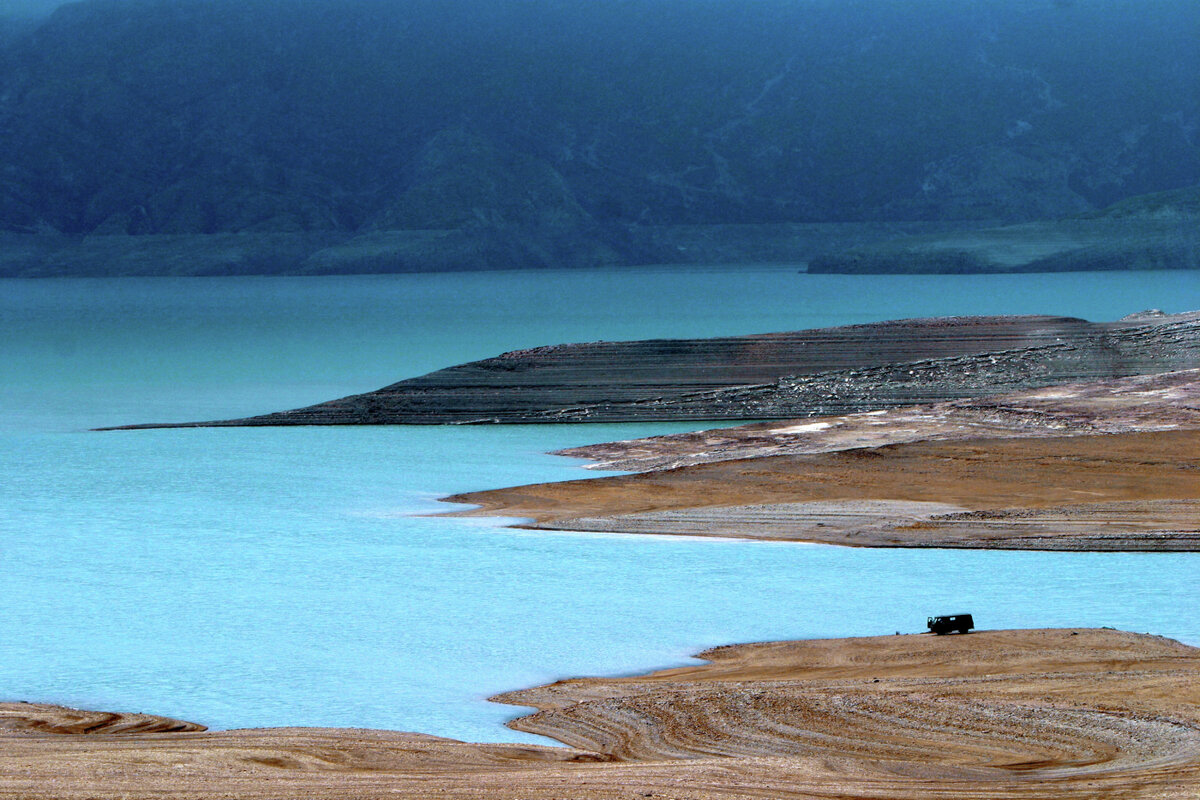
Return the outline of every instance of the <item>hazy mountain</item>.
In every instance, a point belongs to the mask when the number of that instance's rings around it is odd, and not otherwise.
[[[1131,197],[1103,210],[1069,217],[970,230],[943,231],[893,239],[820,254],[808,263],[808,272],[915,273],[1042,272],[1081,270],[1117,270],[1200,269],[1200,185],[1183,189]]]
[[[948,220],[1006,223],[1081,213],[1138,194],[1200,184],[1200,5],[1186,0],[930,0],[908,4],[889,0],[579,0],[86,0],[61,7],[34,26],[12,23],[0,29],[0,230],[14,233],[154,237],[205,235],[298,236],[293,262],[259,267],[321,270],[608,263],[660,257],[663,227]],[[379,259],[297,266],[301,258],[351,237]]]

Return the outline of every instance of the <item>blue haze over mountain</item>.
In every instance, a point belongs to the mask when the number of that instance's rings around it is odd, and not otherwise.
[[[817,237],[812,249],[836,249],[899,233],[1060,217],[1093,211],[1129,197],[1200,184],[1200,3],[1163,0],[763,0],[751,3],[704,0],[82,0],[37,18],[30,0],[9,0],[0,45],[0,274],[386,271],[475,267],[576,266],[680,260],[780,260],[778,242]],[[860,223],[834,236],[822,224]]]

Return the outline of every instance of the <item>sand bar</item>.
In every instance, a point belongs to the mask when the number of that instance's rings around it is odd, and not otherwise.
[[[717,462],[634,474],[460,494],[447,499],[480,506],[458,514],[528,518],[530,528],[635,533],[726,536],[880,547],[950,547],[1054,550],[1200,550],[1200,430],[1179,430],[1101,435],[915,442],[826,453],[771,456]]]
[[[1118,551],[1200,551],[1200,369],[1060,385],[1019,392],[838,416],[796,419],[578,447],[559,453],[593,461],[592,466],[641,473],[462,494],[447,499],[480,506],[460,513],[528,518],[528,528],[804,541],[856,546]]]

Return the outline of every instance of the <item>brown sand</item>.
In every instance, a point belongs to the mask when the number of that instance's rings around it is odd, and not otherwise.
[[[542,709],[512,726],[555,736],[577,748],[470,744],[420,735],[365,730],[281,729],[216,732],[154,732],[146,716],[127,729],[112,714],[99,729],[81,721],[81,712],[20,704],[0,705],[0,796],[18,798],[374,798],[799,798],[1045,798],[1194,798],[1200,795],[1200,651],[1157,637],[1102,630],[987,631],[966,636],[906,636],[740,645],[703,653],[710,663],[627,678],[570,680],[497,698]],[[163,730],[179,724],[163,719]]]
[[[858,546],[955,547],[1090,550],[1200,550],[1200,430],[1173,431],[1063,437],[918,442],[809,455],[773,456],[707,463],[675,469],[462,494],[447,499],[481,506],[458,514],[531,518],[530,528],[725,536],[812,541]]]

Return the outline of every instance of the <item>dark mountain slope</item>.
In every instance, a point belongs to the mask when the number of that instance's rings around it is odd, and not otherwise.
[[[845,0],[772,0],[743,4],[711,0],[627,0],[599,3],[529,0],[88,0],[62,7],[34,30],[0,35],[0,230],[73,236],[248,235],[323,232],[380,238],[378,231],[451,231],[431,245],[428,234],[390,238],[397,262],[374,264],[379,269],[437,266],[579,265],[667,258],[653,231],[672,226],[899,220],[1020,221],[1087,211],[1135,194],[1200,183],[1200,5],[1164,0],[1098,3]],[[356,269],[327,259],[291,269]],[[42,266],[44,273],[71,272],[72,260]]]

